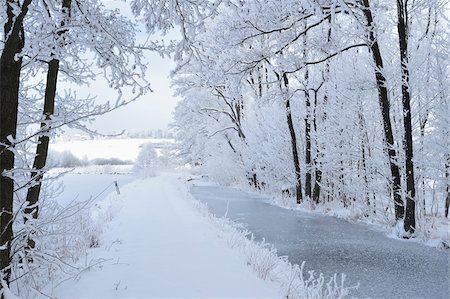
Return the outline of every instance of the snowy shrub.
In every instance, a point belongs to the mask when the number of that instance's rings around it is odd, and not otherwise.
[[[89,248],[98,246],[99,242],[98,237],[101,231],[101,224],[94,221],[91,215],[92,200],[72,202],[66,206],[59,205],[54,198],[47,197],[41,201],[39,212],[41,216],[37,219],[29,218],[25,223],[17,222],[14,228],[16,236],[12,246],[13,251],[12,264],[12,278],[11,289],[22,298],[32,298],[39,294],[45,296],[45,288],[51,283],[57,283],[70,277],[75,277],[91,265],[80,261]],[[30,238],[36,245],[32,248],[25,246]],[[20,210],[17,217],[26,217]]]
[[[10,288],[12,292],[17,294],[21,298],[48,297],[51,288],[68,279],[79,277],[81,273],[94,266],[102,263],[104,259],[87,259],[88,250],[102,245],[100,237],[106,224],[113,218],[123,203],[118,199],[119,195],[113,192],[100,202],[94,204],[95,196],[83,201],[76,199],[66,205],[61,205],[55,199],[58,195],[57,188],[48,185],[50,181],[46,179],[38,219],[29,218],[26,222],[17,222],[14,227],[16,237],[12,245],[13,252],[12,263],[12,276]],[[35,248],[25,251],[27,243],[31,236],[35,244]],[[20,210],[16,216],[22,219],[26,216]]]
[[[216,142],[218,143],[211,145],[210,143],[207,147],[214,147],[214,152],[219,155],[211,155],[204,158],[203,164],[201,168],[205,174],[209,176],[213,181],[219,182],[223,184],[228,185],[234,184],[240,181],[243,176],[243,169],[242,164],[236,154],[232,152],[229,148],[222,143]]]

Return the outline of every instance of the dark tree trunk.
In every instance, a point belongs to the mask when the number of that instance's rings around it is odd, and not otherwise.
[[[341,151],[340,158],[341,156],[340,163],[341,167],[340,168],[340,173],[338,178],[339,184],[337,190],[338,188],[338,197],[341,201],[342,202],[344,207],[348,207],[350,205],[349,204],[346,192],[343,191],[343,190],[345,186],[344,167],[344,162],[342,158],[342,150]],[[342,145],[339,147],[342,149]]]
[[[445,203],[445,217],[447,218],[449,214],[450,202],[450,155],[449,155],[446,162],[445,167],[445,176],[447,181],[446,188],[447,195]]]
[[[445,217],[448,218],[450,205],[450,187],[448,184],[447,186],[447,195],[445,203]]]
[[[50,124],[45,122],[50,122],[55,110],[55,101],[60,60],[53,58],[48,64],[47,78],[44,99],[44,103],[43,116],[45,121],[41,123],[42,136],[39,138],[31,176],[33,185],[27,190],[27,197],[28,207],[25,209],[25,213],[31,215],[34,219],[38,219],[39,209],[38,202],[42,184],[41,182],[43,175],[42,169],[45,167],[47,159],[50,137],[44,134],[48,133],[51,128]],[[70,17],[71,0],[63,0],[62,8],[67,17]],[[57,36],[56,39],[57,44],[62,47],[64,46],[64,33],[67,31],[60,31]],[[35,243],[32,239],[28,239],[28,246],[34,249]],[[61,27],[65,26],[65,21],[61,21]],[[50,56],[54,56],[53,52]]]
[[[31,215],[35,220],[38,216],[38,205],[37,205],[41,188],[41,180],[43,175],[42,170],[45,167],[47,159],[49,143],[49,136],[45,135],[39,137],[36,153],[33,165],[33,170],[31,174],[31,178],[33,181],[33,186],[28,189],[27,196],[28,207],[25,209],[25,213]],[[59,66],[59,60],[53,59],[49,62],[47,77],[47,81],[44,100],[44,116],[46,121],[50,121],[52,116],[54,113],[54,107]],[[48,132],[51,128],[49,125],[44,122],[40,124],[44,134]],[[30,244],[32,248],[35,245]]]
[[[391,187],[394,199],[395,214],[395,218],[397,221],[404,218],[404,207],[401,195],[401,181],[399,168],[396,162],[397,154],[394,145],[393,131],[390,116],[390,104],[389,97],[386,85],[386,79],[383,73],[384,66],[383,65],[383,60],[380,51],[378,42],[375,36],[372,12],[369,4],[369,0],[362,0],[364,7],[363,11],[367,22],[367,27],[369,31],[369,46],[375,66],[375,77],[378,91],[379,101],[383,121],[384,137],[389,160],[391,176]]]
[[[13,223],[13,205],[14,183],[12,178],[4,176],[5,172],[12,170],[14,167],[14,153],[8,149],[14,146],[8,139],[8,136],[16,138],[20,74],[22,62],[21,57],[17,58],[16,55],[21,52],[24,45],[23,26],[23,20],[27,12],[31,0],[24,1],[19,14],[14,14],[13,7],[19,5],[18,1],[8,0],[6,4],[7,8],[7,20],[4,26],[4,35],[6,38],[0,60],[0,165],[0,205],[0,209],[2,212],[0,218],[0,245],[2,248],[0,251],[0,268],[4,275],[6,283],[9,284],[11,272],[10,264],[11,260],[11,242],[13,238],[12,221]]]
[[[318,169],[316,169],[315,172],[315,183],[313,191],[313,200],[315,204],[318,204],[320,199],[320,195],[321,187],[320,187],[322,176],[322,171]]]
[[[287,122],[291,138],[291,142],[293,158],[295,172],[296,184],[296,198],[297,204],[300,204],[303,200],[301,184],[301,180],[300,165],[298,152],[297,147],[297,143],[294,125],[293,123],[290,103],[290,99],[286,99],[286,112]],[[289,84],[288,79],[286,74],[283,74],[283,79],[285,87],[287,88]]]
[[[306,164],[305,193],[305,197],[310,200],[311,196],[312,187],[311,162],[311,106],[309,92],[305,90],[306,103],[306,107],[305,130],[305,160]]]
[[[288,98],[286,101],[286,111],[287,121],[291,138],[291,142],[294,165],[296,182],[296,194],[297,204],[301,203],[303,199],[302,195],[301,182],[300,165],[299,161],[299,157],[297,148],[297,144],[294,126],[293,124],[290,104],[290,100]]]
[[[315,157],[313,161],[315,169],[315,178],[312,199],[315,204],[318,204],[320,200],[320,194],[321,188],[320,186],[322,178],[321,164],[317,160],[317,159],[321,154],[319,147],[317,137],[316,138],[315,136],[315,144],[316,152]],[[313,126],[316,137],[317,136],[317,114],[318,96],[318,92],[315,92],[314,97],[314,105],[313,122]],[[326,102],[326,95],[324,98],[324,102]]]
[[[305,129],[305,187],[305,196],[307,200],[311,198],[312,185],[311,164],[311,101],[308,86],[309,73],[308,68],[306,68],[305,75],[305,85],[306,87],[304,91],[305,97],[306,106]],[[304,43],[304,56],[306,60],[306,37]]]
[[[416,195],[414,175],[413,150],[412,128],[411,119],[411,113],[409,81],[408,56],[408,17],[406,3],[401,0],[397,0],[398,23],[397,24],[398,30],[401,66],[402,86],[403,119],[405,132],[404,143],[405,156],[406,182],[407,191],[404,226],[405,232],[414,233],[416,224],[415,223],[415,217]]]

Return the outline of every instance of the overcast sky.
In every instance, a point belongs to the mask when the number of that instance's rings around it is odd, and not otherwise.
[[[150,66],[147,72],[147,79],[151,84],[153,91],[143,96],[134,102],[102,116],[99,116],[92,126],[95,129],[101,130],[105,133],[117,132],[123,129],[135,129],[139,130],[158,129],[166,130],[168,125],[172,120],[172,112],[177,102],[177,98],[173,97],[173,92],[170,88],[170,80],[169,75],[175,64],[169,59],[163,59],[157,55],[149,53],[148,57],[150,62]],[[98,81],[90,86],[90,93],[98,97],[99,102],[103,102],[105,98],[115,100],[114,92],[108,92],[108,86],[103,80],[99,79]]]
[[[128,130],[133,129],[139,130],[160,129],[165,130],[172,121],[172,112],[177,102],[177,98],[173,96],[173,92],[170,88],[170,71],[175,67],[175,63],[168,58],[162,59],[157,53],[147,53],[147,58],[149,62],[149,68],[147,72],[147,79],[151,84],[153,92],[145,95],[136,101],[126,106],[105,115],[98,117],[96,121],[92,123],[91,128],[106,133],[118,132],[124,129]],[[99,103],[112,99],[113,104],[116,98],[113,91],[111,91],[103,79],[99,78],[96,82],[87,87],[83,86],[82,94],[97,95]],[[131,17],[127,4],[120,0],[103,0],[106,7],[111,8],[117,7],[124,11],[125,15]],[[146,39],[147,35],[144,32],[140,34],[140,38]]]

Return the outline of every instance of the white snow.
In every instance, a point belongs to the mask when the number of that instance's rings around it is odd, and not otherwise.
[[[245,257],[237,251],[230,248],[225,240],[218,237],[218,229],[206,218],[201,216],[194,206],[186,200],[188,193],[187,187],[172,174],[166,174],[156,177],[135,181],[123,187],[120,195],[112,194],[96,206],[97,223],[101,223],[113,218],[104,228],[99,247],[91,250],[86,261],[90,264],[95,264],[97,260],[106,260],[84,272],[78,277],[65,282],[56,287],[51,295],[58,298],[147,298],[156,297],[209,298],[213,297],[228,298],[281,298],[280,291],[276,284],[257,278],[256,274],[247,264]]]
[[[51,144],[51,149],[60,152],[68,150],[74,154],[78,159],[88,158],[89,160],[99,158],[103,158],[107,159],[112,158],[119,158],[123,160],[130,160],[134,161],[137,157],[141,146],[146,143],[151,142],[156,144],[159,143],[172,143],[174,140],[166,139],[140,138],[112,138],[108,139],[95,139],[79,140],[61,141]]]
[[[91,199],[95,202],[100,201],[106,197],[110,192],[115,192],[114,182],[118,183],[119,188],[136,179],[135,175],[128,173],[119,173],[115,172],[109,173],[100,171],[105,168],[97,166],[98,167],[87,167],[77,168],[71,172],[64,175],[62,179],[63,183],[62,192],[58,194],[56,199],[59,204],[63,206],[66,206],[76,202],[83,202]],[[53,174],[58,170],[50,172]]]

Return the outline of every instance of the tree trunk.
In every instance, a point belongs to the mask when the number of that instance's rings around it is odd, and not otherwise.
[[[314,180],[313,197],[313,203],[318,204],[320,200],[321,185],[322,177],[321,162],[317,161],[322,154],[323,149],[320,148],[317,136],[318,136],[317,123],[318,92],[324,82],[326,82],[329,74],[330,68],[330,62],[327,60],[325,68],[322,72],[322,82],[320,86],[315,90],[314,95],[314,107],[312,119],[314,134],[315,153],[313,161],[313,165],[315,170]],[[327,42],[330,42],[332,33],[330,24],[331,22],[331,15],[329,15],[328,20]],[[323,100],[323,105],[326,105],[328,97],[325,93]],[[322,118],[326,120],[326,113],[324,113]]]
[[[408,52],[408,17],[406,3],[401,0],[397,0],[398,23],[397,24],[398,30],[401,66],[402,86],[402,94],[403,118],[405,134],[404,139],[406,182],[407,191],[406,202],[404,226],[405,232],[410,233],[415,233],[415,217],[416,195],[414,175],[413,148],[410,99],[411,97],[409,85]]]
[[[4,276],[5,281],[8,285],[11,273],[10,263],[11,261],[11,242],[13,238],[12,221],[13,223],[13,205],[14,183],[13,178],[5,176],[5,172],[11,171],[14,167],[14,153],[8,149],[15,145],[8,140],[8,136],[16,138],[20,74],[22,62],[22,58],[15,56],[22,51],[24,45],[23,26],[23,20],[27,12],[31,0],[25,0],[18,15],[14,11],[16,6],[19,5],[18,1],[12,0],[8,0],[6,4],[7,8],[7,20],[4,26],[4,36],[6,37],[0,60],[0,165],[0,209],[2,212],[0,218],[0,244],[1,248],[0,253],[0,268]]]
[[[369,3],[369,0],[362,0],[364,7],[363,11],[367,21],[367,27],[369,31],[369,45],[375,66],[375,76],[378,92],[379,102],[383,119],[384,137],[386,144],[386,149],[388,154],[391,174],[391,188],[393,193],[395,213],[395,217],[396,221],[404,218],[404,207],[401,195],[401,181],[399,168],[396,162],[397,154],[394,145],[393,131],[390,116],[390,104],[389,97],[386,85],[386,79],[383,73],[384,66],[383,65],[383,60],[380,51],[378,42],[375,36],[374,29],[373,18]]]
[[[305,88],[304,92],[305,96],[306,111],[305,122],[305,170],[305,196],[307,200],[311,199],[312,184],[311,165],[311,103],[310,96],[308,88],[308,84],[309,74],[308,68],[306,67],[304,81],[305,79]],[[304,51],[303,53],[306,60],[306,37],[304,43]]]
[[[315,183],[313,191],[313,200],[315,204],[318,204],[320,199],[320,195],[321,187],[320,187],[322,176],[322,171],[318,169],[316,169],[315,172]]]
[[[305,187],[305,197],[310,200],[311,196],[312,183],[311,166],[311,122],[310,124],[311,116],[311,108],[310,97],[308,91],[305,92],[306,100],[306,107],[305,130],[305,137],[306,141],[305,146],[306,144],[305,153],[306,170]]]
[[[42,136],[39,137],[36,153],[33,165],[33,170],[31,174],[32,185],[27,192],[27,198],[28,206],[25,210],[25,213],[31,215],[34,219],[38,219],[39,209],[38,202],[42,183],[41,182],[43,175],[42,169],[45,167],[47,159],[50,137],[44,134],[48,133],[51,128],[50,124],[45,122],[50,122],[54,113],[57,84],[60,60],[53,58],[48,64],[47,78],[44,99],[44,103],[43,116],[45,121],[41,123]],[[66,13],[66,18],[70,17],[71,0],[63,0],[62,7],[63,13]],[[66,30],[59,32],[56,38],[59,46],[64,47],[64,34]],[[28,248],[34,248],[35,243],[32,239],[28,239]],[[61,28],[67,23],[63,20],[61,23]],[[53,52],[50,56],[54,56]]]
[[[33,181],[33,186],[28,189],[27,196],[28,207],[25,209],[25,213],[30,215],[37,220],[38,216],[38,205],[37,205],[41,188],[41,181],[43,176],[42,169],[45,167],[48,153],[49,141],[49,136],[44,135],[39,138],[33,165],[33,170],[31,174],[31,178]],[[59,60],[53,59],[49,62],[47,77],[47,81],[44,100],[44,113],[45,121],[51,121],[51,117],[54,113],[54,107],[56,91],[57,80],[59,68]],[[45,122],[41,123],[42,134],[46,133],[52,128]],[[34,248],[34,245],[29,244]]]
[[[422,209],[423,217],[427,216],[426,215],[426,190],[425,177],[425,173],[423,169],[421,169],[420,172],[419,177],[420,175],[420,181],[419,185],[421,185],[422,193]],[[425,130],[425,128],[427,120],[427,115],[424,120],[420,115],[420,153],[424,153]],[[421,106],[419,100],[419,110],[422,110]]]
[[[290,102],[290,100],[286,98],[286,112],[287,122],[291,138],[291,142],[293,158],[295,172],[296,184],[296,198],[297,204],[300,204],[303,200],[301,184],[301,178],[299,158],[297,147],[297,143],[294,125],[293,124]],[[285,87],[287,88],[289,84],[286,74],[283,74],[283,79]]]
[[[321,149],[319,149],[319,146],[317,138],[317,114],[318,96],[318,92],[315,92],[314,97],[314,107],[313,120],[314,136],[316,152],[315,157],[313,161],[315,169],[315,178],[312,198],[314,203],[318,204],[320,200],[320,194],[321,188],[320,186],[322,178],[321,163],[317,161],[318,158],[321,154]],[[324,98],[324,102],[326,102],[326,95]]]
[[[448,218],[450,205],[450,187],[448,184],[447,186],[447,195],[445,203],[445,218]]]
[[[291,138],[291,142],[294,165],[296,182],[296,196],[297,204],[301,203],[303,199],[302,197],[301,180],[300,168],[299,157],[297,148],[297,144],[294,126],[293,124],[291,110],[290,105],[290,101],[288,98],[286,101],[286,111],[287,121]]]
[[[362,137],[361,140],[361,162],[363,177],[365,189],[365,200],[368,207],[370,207],[371,206],[369,190],[369,183],[366,159],[367,159],[366,154],[366,144],[368,144],[368,140],[365,138],[367,135],[367,130],[365,126],[364,116],[362,111],[358,114],[359,119],[360,127]]]
[[[447,183],[446,184],[446,191],[447,195],[445,203],[445,217],[447,218],[449,214],[450,202],[450,155],[449,155],[446,162],[445,167],[445,175]]]

